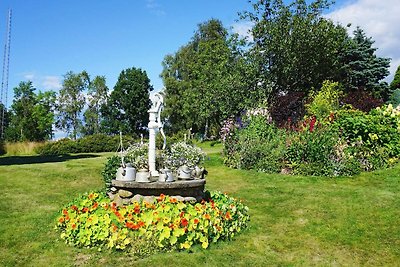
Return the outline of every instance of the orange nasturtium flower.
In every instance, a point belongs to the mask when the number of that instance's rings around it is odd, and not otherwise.
[[[175,198],[170,198],[170,203],[174,203],[172,204],[177,203],[177,199]]]
[[[62,213],[65,215],[68,215],[68,213],[67,209],[63,209]]]
[[[211,218],[212,217],[208,214],[204,214],[204,218],[207,220],[210,220]]]
[[[63,223],[65,221],[64,217],[60,217],[58,221],[61,223]]]
[[[230,220],[232,219],[230,212],[228,212],[230,211],[226,212],[225,217],[225,219]]]
[[[182,218],[181,220],[181,224],[184,228],[185,227],[188,225],[188,220],[186,218]]]
[[[193,224],[198,224],[199,223],[199,219],[195,218],[193,222],[195,223]]]

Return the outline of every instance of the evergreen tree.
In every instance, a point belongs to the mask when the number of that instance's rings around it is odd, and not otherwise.
[[[400,67],[399,65],[394,76],[394,78],[390,85],[391,90],[393,90],[400,89]]]
[[[341,61],[343,64],[343,68],[342,68],[344,76],[342,82],[347,90],[356,90],[361,88],[370,92],[386,101],[391,93],[387,83],[382,81],[389,73],[390,58],[385,58],[377,57],[375,53],[377,49],[371,46],[375,43],[374,42],[371,37],[367,37],[361,28],[358,27],[354,32],[354,36],[348,40],[347,48],[344,51],[341,57]]]

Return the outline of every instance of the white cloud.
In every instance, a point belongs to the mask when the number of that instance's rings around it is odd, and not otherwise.
[[[166,13],[162,8],[162,7],[159,3],[154,0],[146,0],[146,7],[153,13],[159,16],[165,15]]]
[[[245,38],[249,41],[253,41],[253,36],[252,38],[251,30],[253,26],[253,23],[249,22],[237,22],[239,23],[234,23],[232,26],[232,30],[233,32],[238,34],[240,37]]]
[[[326,16],[335,22],[339,22],[343,25],[352,24],[350,31],[352,32],[356,26],[360,26],[365,32],[367,36],[372,38],[375,42],[374,47],[378,48],[377,55],[383,57],[392,57],[390,69],[391,75],[386,80],[391,82],[398,65],[400,64],[400,27],[398,26],[400,22],[400,7],[399,0],[357,0],[355,1],[348,2]]]
[[[29,81],[33,81],[35,78],[35,74],[33,73],[26,73],[23,75],[24,79],[25,79]]]
[[[62,88],[62,85],[60,81],[60,77],[56,76],[44,76],[42,81],[41,83],[44,89],[47,90],[58,90]]]

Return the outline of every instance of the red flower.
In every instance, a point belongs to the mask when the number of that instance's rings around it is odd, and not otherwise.
[[[83,213],[84,211],[84,213],[88,212],[89,209],[86,207],[85,206],[82,210]]]
[[[181,224],[184,228],[185,227],[188,225],[188,220],[186,218],[182,218],[181,220]]]
[[[199,219],[195,218],[194,220],[194,224],[198,224],[199,223]]]
[[[228,211],[225,215],[225,219],[227,220],[231,220],[232,218],[230,212]]]
[[[177,203],[177,199],[175,198],[170,198],[170,203]]]
[[[310,123],[310,132],[313,132],[315,125],[316,121],[316,117],[314,115]]]
[[[134,211],[134,213],[139,214],[140,212],[140,207],[139,206],[135,206]]]
[[[209,214],[205,214],[204,217],[205,219],[210,220],[211,216]]]
[[[165,195],[164,194],[160,194],[159,199],[158,197],[158,201],[163,201],[165,199]]]
[[[71,206],[71,209],[75,210],[73,211],[78,211],[78,209],[76,205]]]
[[[139,221],[138,223],[138,227],[142,227],[146,225],[145,224],[143,221]]]
[[[74,223],[71,225],[72,229],[76,229],[76,224]]]
[[[68,213],[67,209],[63,209],[62,213],[65,215],[68,215]]]
[[[65,221],[64,217],[60,217],[58,221],[61,223],[63,223]]]
[[[98,207],[98,203],[96,202],[95,202],[92,207],[92,209],[96,209]]]
[[[182,211],[180,214],[181,219],[183,217],[185,213]]]

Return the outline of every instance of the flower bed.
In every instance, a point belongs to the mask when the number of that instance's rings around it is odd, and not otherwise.
[[[137,255],[148,254],[162,250],[186,250],[197,244],[201,244],[202,248],[207,248],[209,244],[225,239],[231,239],[247,226],[249,220],[248,207],[235,199],[219,192],[212,192],[209,200],[194,204],[184,203],[166,195],[160,195],[154,203],[136,202],[132,205],[119,207],[111,201],[103,193],[90,193],[77,198],[60,211],[57,221],[56,227],[61,233],[61,238],[69,244],[80,247],[95,247],[129,251]]]

